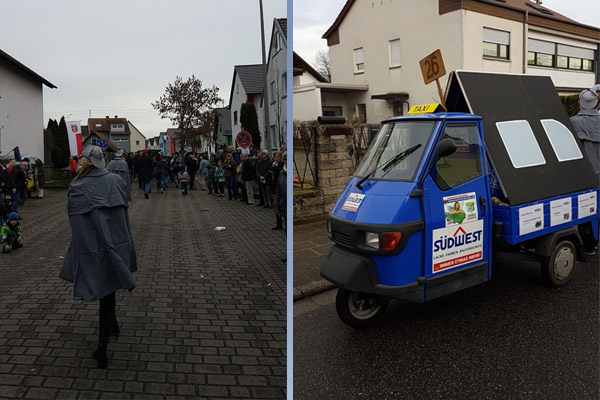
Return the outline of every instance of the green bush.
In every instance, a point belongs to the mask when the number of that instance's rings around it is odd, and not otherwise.
[[[569,117],[572,117],[576,115],[579,111],[578,100],[578,95],[572,95],[568,96],[560,96],[560,98],[567,113]]]

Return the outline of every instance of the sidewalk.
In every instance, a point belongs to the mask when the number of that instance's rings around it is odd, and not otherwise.
[[[293,254],[293,282],[294,286],[293,293],[293,299],[294,301],[334,288],[333,284],[323,279],[320,275],[320,267],[323,261],[326,257],[333,243],[329,239],[327,231],[327,222],[324,220],[317,222],[294,226],[293,236],[294,240]]]
[[[148,201],[133,182],[133,199],[129,211],[138,260],[138,272],[133,275],[139,285],[131,292],[117,292],[117,313],[122,335],[110,340],[108,370],[97,369],[92,354],[98,339],[98,302],[86,303],[72,300],[72,285],[58,278],[71,236],[65,209],[67,190],[46,189],[44,199],[29,199],[22,209],[25,247],[7,255],[0,255],[0,398],[70,399],[233,398],[255,399],[286,398],[286,264],[286,237],[282,231],[271,231],[275,218],[272,210],[210,196],[199,189],[183,197],[178,189],[170,187],[161,195],[154,189]],[[225,231],[215,231],[216,226],[225,226]]]

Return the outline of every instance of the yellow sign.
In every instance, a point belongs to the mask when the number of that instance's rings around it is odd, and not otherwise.
[[[440,104],[436,103],[434,104],[418,105],[412,106],[408,112],[408,115],[432,113],[436,111]]]
[[[439,49],[419,61],[421,70],[425,84],[429,84],[431,82],[440,78],[446,74],[444,63],[442,57],[441,51]]]

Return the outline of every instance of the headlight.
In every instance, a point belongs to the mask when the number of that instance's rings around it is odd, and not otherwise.
[[[366,232],[365,235],[365,245],[375,249],[379,251],[379,235],[378,233],[370,232]]]

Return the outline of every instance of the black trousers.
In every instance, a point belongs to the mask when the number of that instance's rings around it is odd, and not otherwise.
[[[109,340],[114,324],[116,320],[115,313],[116,300],[115,291],[100,300],[99,321],[99,343],[104,344],[108,344]]]

